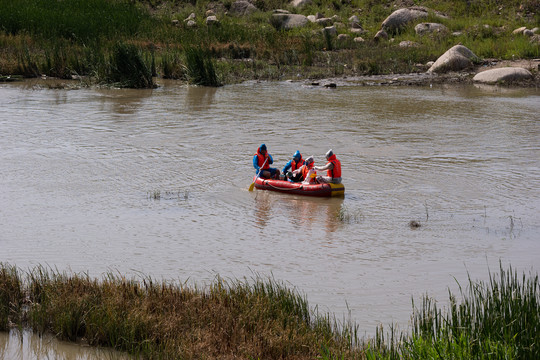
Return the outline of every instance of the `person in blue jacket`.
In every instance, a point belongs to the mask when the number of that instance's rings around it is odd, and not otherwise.
[[[300,177],[298,176],[293,176],[294,171],[298,169],[304,164],[304,160],[301,154],[298,149],[293,155],[292,159],[288,161],[284,167],[283,166],[282,173],[288,177],[292,182],[300,181]]]
[[[253,157],[253,165],[259,177],[268,178],[279,179],[280,174],[279,170],[275,168],[271,168],[270,165],[273,164],[273,160],[272,156],[268,153],[266,145],[263,143],[257,150]]]

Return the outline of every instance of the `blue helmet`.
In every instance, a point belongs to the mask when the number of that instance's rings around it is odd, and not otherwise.
[[[262,145],[261,143],[260,150],[263,151],[267,150],[267,148],[265,144],[263,143]]]
[[[298,150],[294,153],[293,157],[294,159],[298,159],[298,160],[302,157],[299,151]]]

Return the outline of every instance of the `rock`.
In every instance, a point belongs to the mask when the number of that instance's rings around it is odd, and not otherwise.
[[[351,25],[355,24],[359,24],[360,23],[359,19],[356,15],[352,15],[354,16],[351,16],[348,20]]]
[[[480,59],[470,50],[466,47],[462,45],[456,45],[447,51],[441,56],[437,59],[435,63],[428,69],[427,73],[443,73],[451,71],[459,71],[467,68],[472,66],[474,62]]]
[[[184,22],[186,22],[190,20],[195,20],[196,18],[196,17],[195,13],[191,13],[185,20],[184,18]]]
[[[307,18],[309,21],[313,23],[317,21],[315,20],[317,20],[315,15],[308,15]]]
[[[274,27],[279,30],[286,30],[294,28],[304,27],[308,22],[308,20],[306,16],[298,14],[286,14],[276,13],[278,14],[273,14],[271,18],[271,22]]]
[[[350,35],[346,34],[340,34],[337,36],[337,40],[340,41],[346,41],[350,39]]]
[[[530,37],[534,36],[536,34],[531,30],[527,29],[523,31],[523,35]]]
[[[434,61],[430,61],[426,63],[425,66],[429,68],[435,63]]]
[[[540,32],[540,28],[538,27],[536,27],[531,30],[534,34],[538,34],[536,33]]]
[[[386,40],[388,39],[388,35],[386,31],[384,30],[379,30],[374,37],[374,39],[375,41]]]
[[[330,18],[335,22],[340,21],[340,17],[338,15],[334,15]]]
[[[400,9],[395,11],[383,21],[382,25],[382,29],[390,33],[394,33],[399,31],[407,25],[407,24],[420,18],[428,17],[428,10],[423,7],[411,7]]]
[[[487,83],[485,84],[504,83],[515,82],[516,81],[532,79],[533,77],[532,73],[524,68],[516,67],[508,67],[504,68],[499,68],[483,71],[475,75],[473,79],[474,82]]]
[[[419,45],[418,43],[411,41],[402,41],[399,43],[399,47],[402,48],[418,47]]]
[[[535,34],[537,35],[533,35],[530,39],[530,42],[534,44],[539,44],[540,46],[540,34]]]
[[[215,15],[211,15],[206,18],[206,25],[209,26],[214,26],[219,25],[219,21]]]
[[[519,34],[523,33],[524,30],[526,30],[526,27],[521,27],[517,29],[516,29],[511,33],[514,34]]]
[[[325,27],[322,31],[323,35],[328,36],[337,36],[337,30],[335,26],[327,26],[329,27]]]
[[[305,5],[311,4],[312,2],[312,0],[293,0],[290,4],[294,7],[296,8],[301,7]]]
[[[362,34],[366,32],[366,31],[361,28],[351,28],[349,31],[355,34]]]
[[[197,23],[193,20],[189,20],[186,22],[186,26],[189,28],[193,28],[197,27]]]
[[[361,37],[356,37],[352,40],[356,43],[362,43],[366,41]]]
[[[316,23],[323,26],[330,26],[334,23],[333,22],[331,18],[320,18],[315,20]]]
[[[449,32],[448,28],[445,26],[441,24],[437,23],[420,23],[415,26],[415,30],[416,34],[421,35],[427,34],[430,33],[445,33]]]
[[[325,84],[324,87],[329,88],[335,88],[338,86],[334,83],[327,83],[329,84]]]
[[[232,4],[230,9],[229,12],[234,15],[241,16],[250,14],[256,11],[257,11],[257,7],[245,0],[237,0]]]
[[[179,26],[180,23],[179,20],[175,19],[173,20],[172,21],[172,25],[175,26]]]
[[[459,36],[463,35],[463,33],[459,31],[455,32],[452,32],[452,35],[456,37]]]
[[[289,14],[291,13],[287,10],[281,9],[277,9],[273,10],[273,13],[276,14]]]
[[[214,11],[210,9],[211,10],[207,10],[205,14],[206,17],[213,16],[215,16],[216,15]]]
[[[315,14],[317,20],[318,19],[325,18],[325,17],[322,13],[318,12]]]

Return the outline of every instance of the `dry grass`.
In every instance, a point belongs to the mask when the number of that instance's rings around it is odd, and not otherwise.
[[[148,277],[141,281],[129,280],[119,276],[109,275],[100,280],[90,278],[84,274],[62,274],[39,267],[30,272],[24,281],[17,274],[15,283],[26,283],[24,297],[5,281],[1,282],[2,294],[8,294],[8,298],[26,299],[27,311],[22,323],[40,332],[51,332],[60,338],[73,341],[83,339],[92,345],[107,346],[146,358],[177,358],[188,359],[211,358],[232,359],[236,358],[269,359],[315,359],[323,349],[329,349],[334,354],[346,354],[350,357],[360,357],[360,348],[355,348],[348,327],[339,328],[328,318],[312,314],[304,297],[273,280],[228,281],[218,278],[206,289],[188,288],[181,285],[155,281]],[[15,320],[14,313],[12,310],[10,320]],[[9,268],[4,268],[4,273],[10,274]]]

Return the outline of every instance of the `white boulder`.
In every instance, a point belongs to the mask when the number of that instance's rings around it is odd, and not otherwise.
[[[466,47],[462,45],[457,45],[451,48],[438,58],[432,66],[428,69],[428,73],[445,73],[451,71],[458,71],[463,70],[473,65],[473,61],[479,60],[479,58],[470,50]]]
[[[499,68],[483,71],[475,75],[473,79],[474,82],[487,83],[485,84],[505,83],[529,79],[533,78],[532,73],[526,69],[519,67],[507,67],[503,68]]]

